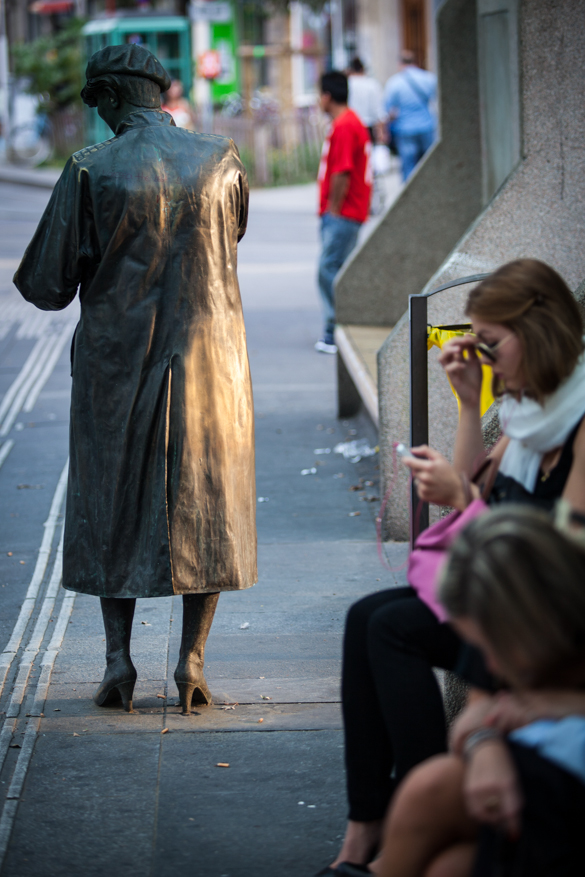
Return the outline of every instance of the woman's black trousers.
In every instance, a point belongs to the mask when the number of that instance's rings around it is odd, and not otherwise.
[[[395,787],[411,768],[422,761],[446,750],[446,726],[441,692],[432,668],[454,669],[462,641],[448,624],[442,624],[410,587],[387,590],[369,595],[352,606],[348,613],[344,642],[342,693],[349,809],[349,820],[372,821],[383,817]]]

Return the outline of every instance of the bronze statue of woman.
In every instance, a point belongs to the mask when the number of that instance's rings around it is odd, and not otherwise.
[[[256,552],[253,403],[244,325],[237,275],[237,244],[247,228],[248,179],[232,140],[177,128],[170,115],[160,111],[160,93],[168,88],[171,79],[152,53],[137,44],[103,48],[89,59],[82,97],[114,131],[113,138],[75,153],[68,161],[13,281],[26,299],[45,311],[67,307],[79,290],[81,314],[72,345],[72,385],[69,476],[64,543],[63,584],[67,589],[100,597],[106,636],[106,673],[94,699],[100,706],[119,698],[130,712],[136,675],[129,651],[136,597],[183,595],[183,624],[180,657],[175,676],[184,715],[192,705],[212,702],[203,674],[205,646],[220,592],[247,588],[256,582]]]

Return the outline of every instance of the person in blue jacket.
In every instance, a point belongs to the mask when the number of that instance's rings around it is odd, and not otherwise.
[[[384,91],[383,104],[390,120],[391,134],[401,160],[403,181],[407,180],[417,164],[434,142],[436,131],[436,119],[431,107],[436,97],[437,85],[437,77],[432,73],[416,66],[414,55],[410,50],[404,50],[401,54],[401,68],[399,72],[388,79]]]

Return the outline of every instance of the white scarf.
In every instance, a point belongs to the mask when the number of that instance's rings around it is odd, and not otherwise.
[[[533,492],[543,455],[552,449],[562,446],[585,412],[585,355],[581,355],[572,374],[541,405],[532,399],[524,397],[520,402],[510,395],[504,396],[499,415],[503,431],[511,439],[504,453],[499,470],[502,474],[510,476],[523,485],[527,491]]]

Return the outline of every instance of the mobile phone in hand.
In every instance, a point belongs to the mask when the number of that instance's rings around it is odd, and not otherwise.
[[[416,454],[412,450],[402,443],[397,443],[395,446],[396,453],[401,459],[410,458],[420,459],[422,455]]]

